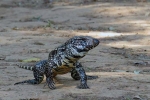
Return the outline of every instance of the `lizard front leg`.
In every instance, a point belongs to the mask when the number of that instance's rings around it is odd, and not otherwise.
[[[80,85],[76,87],[78,87],[80,89],[88,89],[89,88],[87,84],[87,77],[85,72],[82,66],[78,61],[75,65],[75,68],[78,73],[80,77]]]
[[[80,80],[80,77],[76,69],[74,67],[71,72],[71,77],[76,80]],[[91,80],[99,78],[97,77],[99,76],[94,76],[86,75],[87,79],[87,80]]]

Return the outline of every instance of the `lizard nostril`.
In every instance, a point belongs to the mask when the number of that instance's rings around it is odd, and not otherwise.
[[[98,45],[99,44],[99,40],[97,39],[95,39],[93,40],[94,44]]]

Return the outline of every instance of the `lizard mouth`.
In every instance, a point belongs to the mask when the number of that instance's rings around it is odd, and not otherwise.
[[[93,45],[90,45],[86,48],[90,50],[92,49],[98,45],[100,43],[98,39],[93,39],[92,44]]]

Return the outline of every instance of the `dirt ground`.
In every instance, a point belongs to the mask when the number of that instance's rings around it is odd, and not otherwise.
[[[150,100],[150,7],[150,2],[137,2],[133,0],[99,0],[96,2],[91,1],[84,3],[80,0],[54,0],[53,4],[45,4],[40,0],[1,0],[0,3],[0,100],[93,100]],[[75,35],[87,35],[95,37],[100,40],[100,45],[92,50],[82,59],[79,61],[86,67],[84,67],[88,75],[99,75],[98,79],[88,81],[89,89],[77,89],[76,87],[79,82],[74,80],[70,77],[70,73],[63,75],[57,77],[55,90],[51,90],[46,86],[44,88],[45,80],[40,85],[30,85],[26,84],[22,85],[13,85],[17,82],[33,78],[32,71],[30,71],[18,68],[15,64],[24,64],[23,60],[31,58],[48,59],[48,53],[56,47],[65,42],[66,40]]]

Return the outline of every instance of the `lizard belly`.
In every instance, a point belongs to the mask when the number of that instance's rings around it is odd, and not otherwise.
[[[53,73],[60,74],[65,74],[71,71],[73,67],[64,66],[60,66],[60,67],[53,69]]]

